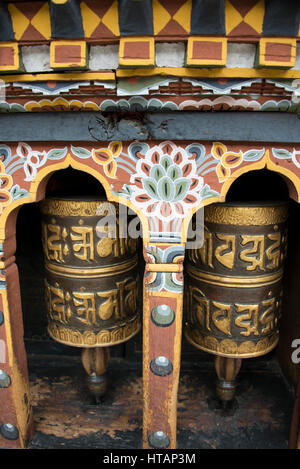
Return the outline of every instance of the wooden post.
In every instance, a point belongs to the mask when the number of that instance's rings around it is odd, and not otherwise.
[[[83,366],[88,375],[88,387],[94,397],[95,397],[96,403],[99,403],[100,399],[106,394],[107,388],[107,378],[106,373],[110,357],[110,351],[109,347],[93,347],[91,348],[83,348],[82,350],[81,357]]]
[[[242,359],[238,358],[227,357],[219,356],[215,356],[215,367],[218,379],[216,390],[218,396],[222,402],[226,402],[231,401],[234,397],[235,392],[236,388],[236,378],[240,370],[242,362]]]
[[[0,395],[0,447],[14,448],[16,449],[25,448],[32,437],[33,433],[33,424],[30,400],[30,395],[26,355],[23,338],[23,324],[18,270],[16,265],[14,256],[15,248],[15,236],[7,237],[1,245],[3,249],[1,256],[0,307]]]
[[[183,251],[184,247],[180,244],[180,260],[172,264],[154,263],[148,262],[149,258],[145,255],[146,264],[144,281],[143,340],[143,388],[144,392],[143,427],[143,448],[176,449],[176,441],[177,394],[180,369],[183,293]],[[148,246],[157,261],[159,256],[155,256],[160,251],[171,249],[178,254],[178,245],[162,244],[158,245],[153,244]]]

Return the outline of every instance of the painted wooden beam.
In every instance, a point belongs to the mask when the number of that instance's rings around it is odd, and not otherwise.
[[[191,23],[191,34],[196,35],[225,34],[225,0],[192,0]]]
[[[229,112],[207,113],[183,112],[179,111],[170,113],[166,112],[145,113],[138,116],[130,114],[120,119],[116,114],[112,114],[104,116],[97,112],[71,113],[4,114],[0,116],[0,139],[3,143],[13,141],[105,141],[120,140],[125,141],[146,139],[151,140],[162,140],[171,139],[175,140],[220,141],[239,141],[300,143],[300,120],[297,114],[266,112]]]
[[[265,12],[263,24],[263,35],[268,36],[280,36],[295,37],[298,35],[300,15],[300,3],[294,0],[285,0],[284,2],[281,0],[274,0],[270,1],[265,1]]]
[[[119,16],[119,24],[120,32],[121,36],[137,35],[139,36],[150,35],[154,35],[153,28],[153,15],[152,0],[145,0],[141,1],[131,0],[118,0]]]
[[[11,17],[7,7],[7,4],[5,3],[0,2],[0,41],[11,41],[15,39],[14,32],[13,30]]]
[[[79,0],[69,0],[68,2],[62,3],[54,2],[56,3],[51,2],[50,5],[51,31],[51,35],[53,39],[61,39],[84,38],[84,33],[81,13],[80,4]]]

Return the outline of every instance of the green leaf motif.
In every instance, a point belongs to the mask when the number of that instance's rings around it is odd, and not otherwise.
[[[145,178],[143,181],[143,186],[147,193],[152,197],[159,199],[157,192],[157,185],[156,181],[152,178]]]
[[[256,149],[252,149],[247,151],[246,151],[243,156],[243,160],[246,161],[258,161],[264,155],[265,151],[265,149],[258,150]]]
[[[62,149],[53,149],[48,152],[47,157],[48,159],[53,160],[58,160],[64,158],[67,154],[68,148],[66,147]]]
[[[125,184],[124,183],[122,190],[116,190],[118,191],[112,190],[112,193],[117,196],[123,197],[127,199],[130,199],[132,194],[132,189],[129,185]]]
[[[178,284],[176,284],[173,280],[173,274],[171,273],[164,273],[164,287],[169,291],[178,292],[182,290],[182,285]]]
[[[272,151],[275,158],[282,159],[287,159],[292,158],[292,153],[285,149],[278,149],[272,148]]]
[[[200,196],[202,200],[213,197],[217,197],[221,195],[216,191],[212,190],[208,184],[205,184],[205,185],[202,189]]]
[[[150,177],[154,179],[157,182],[163,177],[167,174],[166,173],[164,169],[159,165],[155,165],[151,168],[150,173]]]
[[[13,200],[15,200],[29,196],[29,192],[24,189],[21,189],[19,185],[17,184],[12,187],[10,192]]]
[[[73,154],[79,158],[84,159],[90,158],[91,156],[91,152],[88,150],[84,148],[79,147],[75,147],[71,146],[71,150]]]
[[[191,182],[189,179],[185,178],[179,178],[175,183],[175,193],[173,201],[176,202],[180,200],[183,200],[190,187],[191,183]]]
[[[173,166],[170,166],[167,172],[167,176],[173,181],[175,182],[175,180],[181,177],[182,177],[182,173],[181,168],[175,165],[171,165]]]
[[[160,163],[163,168],[164,168],[166,172],[168,169],[173,163],[172,159],[167,155],[164,155],[161,159]]]
[[[168,177],[163,177],[159,182],[157,188],[158,195],[160,200],[168,201],[172,201],[174,197],[175,193],[175,189],[174,182]]]

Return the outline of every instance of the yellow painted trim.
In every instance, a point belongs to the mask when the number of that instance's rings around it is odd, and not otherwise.
[[[114,72],[73,72],[52,73],[30,74],[8,75],[0,76],[3,81],[8,82],[24,82],[47,81],[81,81],[88,80],[111,81],[115,81],[116,77]]]
[[[154,37],[141,37],[137,36],[135,37],[128,37],[130,38],[125,37],[120,39],[119,44],[119,62],[120,66],[153,66],[155,62],[155,54]],[[144,42],[149,44],[149,59],[143,59],[139,58],[135,59],[129,58],[124,58],[124,53],[125,45],[131,42],[139,42],[143,43]]]
[[[259,66],[270,67],[274,66],[279,67],[294,67],[296,58],[296,46],[297,40],[295,39],[282,38],[261,38],[259,42]],[[266,52],[266,47],[268,43],[281,44],[286,44],[291,45],[291,57],[290,61],[265,60],[265,56]]]
[[[155,291],[147,290],[147,294],[148,294],[150,298],[150,296],[155,297],[161,297],[178,299],[178,292],[164,291]]]
[[[65,159],[58,163],[44,167],[39,170],[35,178],[31,183],[29,189],[30,197],[23,199],[19,199],[13,202],[4,209],[0,217],[0,239],[5,239],[5,230],[7,219],[11,212],[19,206],[37,201],[37,194],[39,186],[46,176],[56,171],[66,168],[70,166],[75,169],[88,173],[95,177],[103,186],[108,200],[120,203],[129,207],[137,214],[141,222],[143,230],[143,239],[145,244],[148,244],[150,239],[148,219],[145,216],[142,211],[137,208],[132,202],[125,198],[113,195],[110,184],[105,177],[100,172],[89,166],[74,159],[70,153],[68,153]]]
[[[186,66],[206,66],[210,65],[221,66],[226,66],[227,54],[227,39],[221,37],[217,38],[209,37],[204,37],[202,36],[200,37],[193,36],[188,38],[187,47],[187,51]],[[193,47],[195,42],[201,42],[222,43],[222,58],[218,60],[216,59],[193,59]]]
[[[51,40],[51,24],[49,6],[48,2],[47,1],[42,7],[34,16],[31,20],[31,25],[35,27],[45,39]]]
[[[180,68],[162,67],[157,67],[150,69],[143,68],[139,69],[118,69],[116,72],[116,78],[124,78],[136,76],[153,76],[157,75],[164,76],[172,76],[196,78],[274,78],[295,79],[300,78],[300,70],[280,70],[270,69],[240,68],[190,68],[184,67]]]
[[[233,175],[227,178],[223,183],[221,187],[220,196],[206,199],[191,209],[185,218],[182,224],[181,231],[182,241],[186,243],[189,224],[194,214],[201,208],[214,203],[223,202],[226,200],[226,195],[232,183],[240,176],[245,173],[249,171],[263,169],[266,165],[266,153],[261,160],[250,165],[246,165],[234,171]]]
[[[281,166],[276,164],[272,161],[270,157],[269,150],[267,150],[266,153],[266,168],[270,170],[278,173],[284,176],[293,183],[295,190],[297,194],[297,202],[300,202],[300,180],[298,176],[293,171]]]
[[[294,186],[295,190],[297,194],[297,202],[300,202],[300,179],[294,172],[274,163],[270,157],[270,151],[271,150],[267,149],[262,159],[258,162],[248,165],[243,166],[239,169],[234,172],[232,176],[227,178],[222,185],[220,193],[220,197],[216,197],[204,200],[198,205],[191,209],[184,220],[181,228],[182,242],[185,243],[187,238],[187,234],[190,221],[193,215],[201,208],[214,203],[220,202],[224,202],[228,191],[233,182],[234,182],[242,175],[248,172],[261,169],[266,168],[271,171],[278,173],[284,176],[291,181]]]
[[[61,69],[62,68],[87,67],[87,45],[85,41],[61,40],[57,41],[52,41],[50,44],[50,67],[54,69],[57,68]],[[56,62],[55,57],[55,50],[57,46],[72,46],[74,45],[80,47],[80,61],[72,63],[70,62]]]
[[[118,4],[118,0],[114,0],[112,4],[101,19],[102,24],[108,28],[116,37],[120,36],[119,23]]]
[[[204,207],[213,203],[222,202],[225,200],[222,196],[218,196],[220,197],[215,197],[203,200],[197,205],[191,209],[189,211],[186,215],[182,223],[181,228],[181,240],[184,245],[187,241],[187,237],[189,225],[193,216],[199,209]]]
[[[264,156],[262,157],[260,161],[252,163],[253,164],[244,165],[240,168],[234,171],[232,175],[227,178],[224,182],[221,188],[221,191],[222,201],[225,201],[226,195],[230,187],[235,180],[242,175],[250,171],[258,170],[262,169],[266,167],[266,152]]]
[[[13,52],[14,61],[14,65],[6,65],[8,66],[2,65],[0,67],[0,74],[2,70],[3,71],[15,71],[19,70],[20,65],[19,56],[19,51],[18,44],[14,42],[1,42],[0,45],[0,55],[1,53],[1,48],[12,48]]]
[[[30,20],[17,8],[17,4],[12,3],[8,3],[7,6],[8,10],[10,14],[14,33],[15,40],[20,40],[23,35],[30,24]]]
[[[175,264],[152,264],[148,263],[150,264],[146,264],[146,271],[153,272],[182,272],[183,270],[183,265],[174,263]]]
[[[5,82],[24,82],[47,81],[81,81],[88,80],[111,81],[115,82],[117,78],[125,78],[139,76],[172,76],[196,78],[247,78],[300,79],[300,70],[267,69],[241,68],[190,68],[184,67],[180,68],[174,67],[155,67],[151,68],[119,69],[115,72],[74,72],[28,74],[0,75],[1,80]]]

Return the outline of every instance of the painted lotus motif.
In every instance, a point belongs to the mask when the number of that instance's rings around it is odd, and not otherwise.
[[[136,166],[137,172],[131,176],[130,182],[133,184],[132,189],[132,202],[141,207],[150,216],[155,216],[166,221],[176,218],[184,218],[188,210],[199,202],[200,198],[200,193],[203,186],[203,178],[197,175],[197,168],[194,155],[189,155],[184,148],[178,146],[172,142],[164,142],[147,150],[144,157],[138,160]]]

